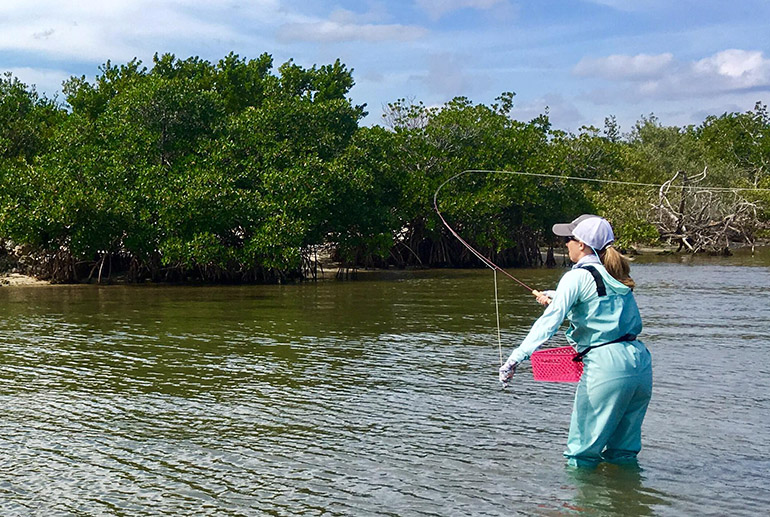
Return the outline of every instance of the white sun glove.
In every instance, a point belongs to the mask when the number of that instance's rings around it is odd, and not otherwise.
[[[500,367],[499,372],[499,381],[502,383],[503,387],[507,387],[508,383],[515,373],[516,367],[518,366],[518,362],[512,361],[508,361]]]

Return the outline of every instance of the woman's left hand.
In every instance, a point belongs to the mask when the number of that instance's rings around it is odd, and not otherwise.
[[[509,380],[514,376],[516,368],[518,364],[517,362],[507,362],[501,366],[499,370],[499,379],[505,388]]]

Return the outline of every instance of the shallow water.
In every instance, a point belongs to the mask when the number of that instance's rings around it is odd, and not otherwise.
[[[770,507],[770,370],[766,344],[770,320],[770,270],[761,258],[734,257],[677,263],[639,260],[633,269],[645,330],[642,336],[654,356],[655,388],[645,425],[640,470],[604,466],[589,472],[566,469],[562,456],[575,385],[534,382],[527,367],[520,369],[511,388],[501,391],[495,378],[499,357],[495,328],[492,275],[488,270],[366,273],[356,281],[280,286],[216,287],[20,287],[0,289],[0,333],[0,515],[760,515]],[[523,289],[500,278],[501,319],[506,356],[540,311]],[[515,271],[526,283],[543,289],[554,285],[564,270]]]

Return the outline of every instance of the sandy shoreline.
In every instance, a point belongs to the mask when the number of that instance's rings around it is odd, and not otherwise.
[[[33,277],[16,273],[5,273],[0,275],[0,286],[38,286],[51,285],[51,283],[47,281],[37,279]]]

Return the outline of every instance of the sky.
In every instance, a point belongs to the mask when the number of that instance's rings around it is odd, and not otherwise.
[[[385,106],[401,98],[433,107],[461,95],[478,104],[491,104],[502,92],[515,91],[513,118],[527,121],[547,111],[554,128],[575,132],[587,124],[602,128],[606,117],[614,116],[625,133],[642,117],[654,114],[664,125],[700,124],[706,116],[751,110],[757,101],[770,102],[770,0],[361,0],[355,1],[215,0],[41,0],[29,2],[0,0],[0,71],[7,71],[51,98],[69,77],[85,75],[91,81],[107,59],[117,65],[137,58],[151,66],[153,54],[170,52],[181,58],[195,56],[215,62],[231,52],[252,59],[266,52],[273,57],[275,68],[290,59],[303,66],[324,65],[339,59],[352,70],[355,84],[349,95],[355,104],[366,104],[369,113],[361,124],[382,124]]]

